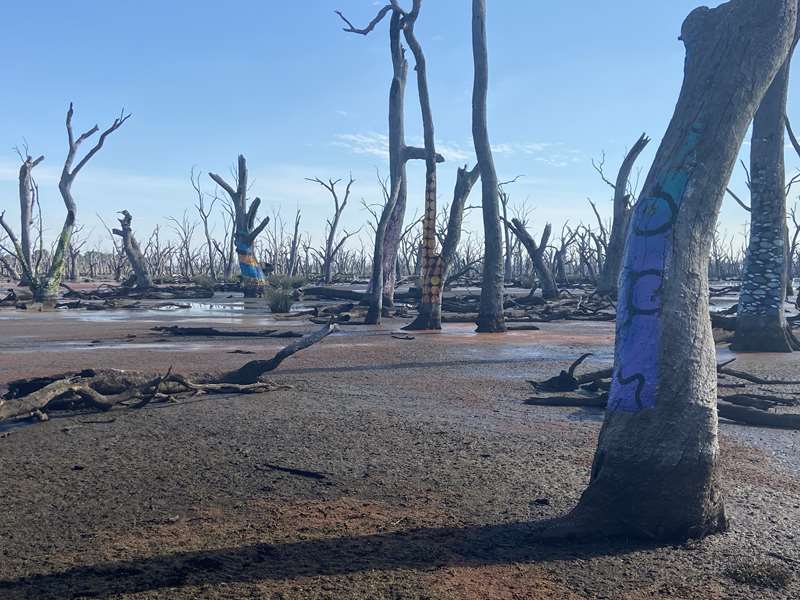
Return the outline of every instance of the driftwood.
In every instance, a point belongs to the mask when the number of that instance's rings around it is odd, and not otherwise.
[[[125,286],[116,286],[102,285],[94,290],[88,291],[75,290],[62,282],[60,286],[68,290],[62,296],[67,299],[94,300],[123,299],[150,300],[195,299],[205,299],[212,298],[214,294],[214,288],[198,286],[162,286],[143,289]]]
[[[48,409],[70,407],[85,407],[104,411],[135,401],[131,408],[142,408],[155,399],[170,399],[176,395],[189,393],[198,394],[258,393],[277,389],[281,386],[259,380],[263,375],[275,369],[288,357],[318,342],[337,330],[336,325],[330,324],[283,348],[272,359],[250,361],[239,369],[222,374],[200,376],[194,379],[169,371],[163,376],[154,376],[141,373],[116,370],[89,370],[13,381],[8,384],[8,391],[0,400],[0,421],[27,416]]]
[[[171,326],[157,326],[150,330],[176,336],[195,337],[225,337],[256,338],[273,337],[278,330],[270,329],[255,332],[243,330],[222,330],[212,327],[193,327]]]

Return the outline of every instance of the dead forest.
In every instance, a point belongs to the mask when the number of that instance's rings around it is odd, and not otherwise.
[[[0,202],[0,430],[0,477],[14,482],[0,514],[18,513],[5,535],[35,520],[22,505],[61,486],[44,471],[27,475],[20,456],[73,435],[64,452],[74,474],[108,459],[108,480],[87,496],[88,514],[98,516],[97,545],[85,558],[84,542],[65,541],[63,562],[32,554],[0,570],[0,597],[81,597],[130,597],[148,591],[163,597],[630,598],[642,581],[604,561],[624,556],[660,583],[648,593],[657,598],[796,598],[797,444],[800,416],[800,210],[800,148],[790,107],[797,83],[790,66],[800,35],[799,0],[734,0],[688,13],[679,34],[685,61],[673,112],[663,133],[630,121],[625,154],[613,156],[598,142],[595,157],[578,164],[606,193],[581,202],[582,210],[559,222],[545,217],[547,198],[530,198],[519,190],[528,175],[509,171],[492,137],[490,18],[508,7],[483,0],[463,2],[470,16],[470,120],[462,125],[474,148],[472,161],[450,156],[436,134],[437,117],[449,108],[432,101],[437,82],[427,65],[438,57],[427,23],[430,2],[393,0],[357,11],[335,10],[328,22],[347,43],[380,40],[382,67],[389,158],[367,183],[346,172],[309,172],[294,183],[308,197],[327,206],[322,230],[310,226],[309,205],[288,212],[272,199],[254,194],[253,151],[184,170],[185,189],[152,229],[142,207],[108,200],[100,211],[82,197],[98,155],[123,147],[138,118],[135,109],[89,115],[80,103],[65,105],[62,154],[40,156],[34,139],[15,141],[18,195]],[[117,483],[137,498],[134,525],[108,517],[107,497]],[[36,526],[15,552],[44,552],[47,536]],[[43,522],[78,527],[69,509],[53,504]],[[731,231],[717,220],[722,206],[734,207],[745,227]],[[114,552],[97,549],[123,530],[130,538]],[[121,439],[131,439],[126,455],[98,457]],[[142,468],[157,491],[139,499]],[[56,190],[62,205],[39,200],[44,185]],[[553,586],[551,595],[533,595],[538,576]],[[44,165],[58,169],[57,181],[39,177]],[[445,173],[456,178],[451,190],[439,185]],[[503,570],[513,564],[533,584]],[[259,456],[253,475],[238,473]]]

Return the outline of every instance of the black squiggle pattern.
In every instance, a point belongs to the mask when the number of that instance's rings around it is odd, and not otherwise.
[[[634,234],[645,237],[658,235],[670,230],[673,226],[677,219],[678,213],[678,207],[672,195],[664,191],[659,184],[657,185],[652,195],[648,200],[658,199],[663,201],[670,211],[670,216],[668,220],[660,226],[653,228],[642,228],[634,222]]]

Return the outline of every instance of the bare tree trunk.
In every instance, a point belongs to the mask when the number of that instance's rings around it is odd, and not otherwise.
[[[294,227],[287,268],[287,274],[289,277],[293,277],[297,274],[298,266],[298,251],[300,240],[300,235],[299,230],[301,219],[301,212],[298,208],[296,216]]]
[[[21,226],[20,235],[20,242],[22,254],[22,258],[29,266],[33,266],[30,232],[31,226],[33,222],[33,208],[35,200],[36,189],[32,174],[32,170],[45,159],[44,155],[34,159],[28,155],[24,159],[19,172],[19,191]]]
[[[421,0],[414,0],[412,11],[404,16],[403,30],[404,36],[414,56],[419,100],[423,125],[424,153],[426,168],[425,197],[425,212],[423,220],[422,277],[422,297],[417,318],[403,329],[414,330],[441,329],[441,296],[443,285],[441,256],[436,253],[437,236],[436,231],[437,159],[435,148],[434,126],[427,80],[427,68],[425,56],[415,35],[414,28],[421,6]]]
[[[788,280],[787,253],[788,235],[786,220],[786,193],[784,147],[784,126],[791,59],[790,55],[766,93],[754,118],[750,154],[751,223],[749,245],[745,263],[733,349],[742,352],[790,352],[794,349],[800,349],[786,322],[784,304]]]
[[[488,54],[486,34],[486,0],[472,0],[472,36],[474,67],[474,80],[472,105],[472,133],[481,177],[482,191],[482,206],[484,229],[484,257],[481,296],[477,325],[477,332],[502,332],[506,330],[503,309],[503,243],[500,222],[498,181],[489,138],[487,121],[488,65]]]
[[[217,174],[209,173],[210,178],[227,192],[230,197],[234,208],[234,228],[233,237],[238,257],[243,291],[246,298],[260,297],[266,284],[266,279],[255,255],[254,248],[255,240],[268,224],[270,219],[266,217],[256,226],[255,221],[261,200],[257,196],[247,208],[248,174],[245,157],[239,154],[237,172],[237,185],[235,189]]]
[[[443,242],[441,255],[443,264],[442,273],[443,284],[447,282],[458,248],[461,239],[463,216],[466,203],[472,189],[480,176],[478,164],[472,170],[467,170],[466,166],[458,169],[454,191],[453,200],[450,207],[450,212],[446,234]]]
[[[626,156],[619,171],[614,188],[613,217],[610,235],[604,263],[598,279],[597,294],[616,297],[619,277],[630,215],[630,196],[628,186],[630,175],[636,160],[651,140],[643,133]]]
[[[127,210],[120,211],[124,218],[119,220],[122,229],[113,229],[113,233],[121,238],[124,251],[135,277],[135,284],[137,288],[146,289],[153,287],[153,281],[138,243],[133,234],[131,227],[132,217]]]
[[[716,355],[708,313],[708,262],[716,218],[739,150],[751,120],[770,83],[786,59],[794,36],[798,0],[733,0],[713,9],[698,8],[687,17],[681,32],[687,53],[684,83],[677,106],[633,213],[623,266],[618,311],[614,376],[605,420],[600,436],[588,487],[570,516],[544,526],[542,537],[606,535],[672,540],[702,537],[727,528],[718,464]]]
[[[384,243],[387,227],[397,203],[401,181],[397,179],[395,188],[390,191],[386,190],[383,182],[380,182],[384,188],[385,202],[376,230],[372,265],[371,282],[382,282],[384,265],[383,254],[385,247]],[[375,284],[370,291],[369,307],[365,319],[365,324],[380,324],[383,310],[383,287]]]
[[[558,298],[558,288],[550,266],[545,256],[545,253],[551,233],[551,224],[547,223],[542,234],[541,240],[538,245],[527,230],[525,226],[520,220],[515,218],[509,225],[511,230],[526,249],[539,279],[540,284],[542,288],[542,297],[545,299],[554,299]],[[535,288],[531,290],[531,295],[535,290]]]

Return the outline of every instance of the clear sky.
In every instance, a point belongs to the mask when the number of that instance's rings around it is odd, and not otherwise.
[[[134,115],[80,175],[73,188],[81,220],[100,237],[96,213],[109,220],[124,207],[132,212],[139,235],[192,207],[194,197],[187,177],[192,166],[227,174],[239,152],[246,154],[254,181],[253,194],[261,196],[268,212],[280,209],[288,221],[298,205],[304,213],[303,228],[319,237],[330,202],[323,189],[304,181],[304,177],[346,177],[351,170],[357,182],[344,225],[357,229],[367,218],[359,199],[377,200],[376,169],[386,174],[387,97],[390,71],[386,22],[366,38],[344,33],[334,9],[341,9],[355,24],[366,24],[381,4],[372,0],[242,0],[232,4],[213,0],[44,0],[36,3],[6,2],[0,27],[0,206],[17,220],[16,175],[19,163],[12,148],[26,140],[34,153],[47,155],[37,172],[51,235],[64,214],[55,184],[67,149],[63,120],[68,101],[76,102],[75,128],[108,125],[123,106]],[[700,3],[696,0],[626,0],[554,2],[539,0],[488,0],[490,70],[489,124],[500,178],[526,175],[510,189],[513,200],[535,207],[531,226],[592,219],[586,198],[591,197],[610,216],[610,190],[600,182],[589,161],[606,150],[608,170],[614,175],[625,151],[643,131],[655,140],[639,162],[644,175],[674,108],[682,78],[683,46],[677,39],[683,18]],[[426,51],[439,150],[449,159],[440,169],[440,196],[448,202],[457,165],[474,162],[470,130],[472,71],[469,0],[425,0],[416,31]],[[419,112],[412,70],[407,95],[407,135],[411,142],[420,140]],[[726,199],[722,226],[738,231],[746,219],[745,212]],[[411,212],[422,207],[422,168],[411,168]],[[800,103],[794,95],[795,115],[800,128]],[[733,187],[746,192],[738,174]],[[800,163],[789,153],[791,169]],[[477,229],[475,214],[467,226]]]

